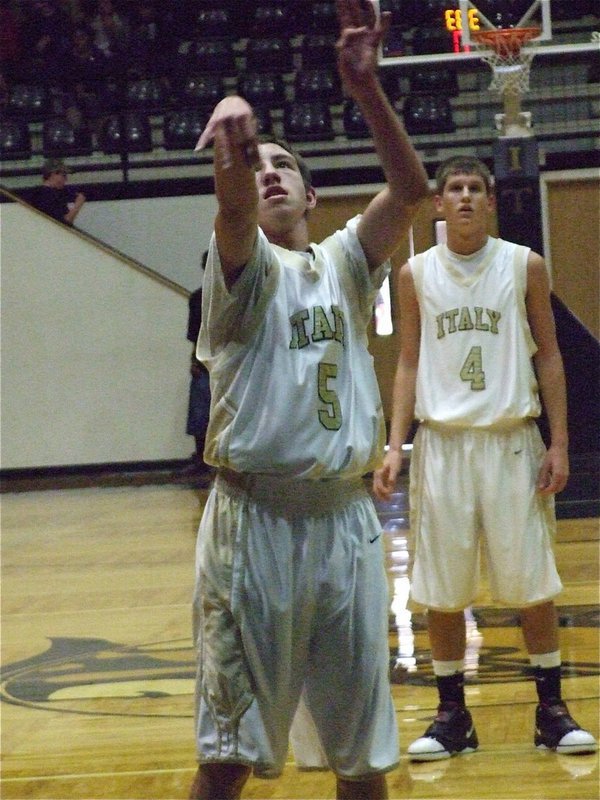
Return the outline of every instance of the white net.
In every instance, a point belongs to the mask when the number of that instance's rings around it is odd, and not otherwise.
[[[534,55],[528,54],[520,54],[519,58],[513,60],[502,58],[493,52],[484,54],[481,58],[492,68],[492,79],[489,85],[488,89],[501,95],[508,94],[516,94],[521,95],[529,90],[531,63]]]
[[[535,53],[531,50],[526,51],[522,49],[522,45],[531,40],[538,31],[530,29],[505,29],[507,30],[486,31],[484,35],[477,36],[477,45],[481,52],[481,58],[492,68],[492,79],[488,89],[502,95],[521,95],[529,90],[531,64]]]

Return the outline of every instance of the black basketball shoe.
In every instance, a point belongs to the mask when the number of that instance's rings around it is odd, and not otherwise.
[[[409,758],[413,761],[431,761],[448,758],[454,755],[474,752],[478,746],[478,739],[470,713],[465,707],[453,702],[444,702],[439,705],[434,722],[428,727],[423,736],[414,741],[409,747],[407,751]]]
[[[538,704],[536,711],[536,719],[534,741],[536,747],[542,749],[550,749],[562,754],[575,754],[595,752],[597,748],[597,743],[591,733],[582,729],[571,716],[565,703],[558,700],[549,704]]]

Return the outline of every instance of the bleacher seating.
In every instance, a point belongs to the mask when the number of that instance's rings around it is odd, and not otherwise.
[[[337,104],[342,102],[342,93],[340,81],[337,72],[331,68],[315,67],[317,68],[305,68],[298,71],[295,76],[294,85],[295,99],[299,101],[324,100],[331,104]]]
[[[71,156],[90,156],[93,151],[93,144],[90,129],[85,121],[78,125],[61,116],[48,119],[44,121],[42,135],[44,157],[54,157],[65,158]]]
[[[7,110],[10,115],[29,121],[42,121],[52,110],[51,97],[49,87],[45,82],[41,82],[28,84],[20,83],[14,85],[9,92]]]
[[[9,119],[4,119],[0,121],[0,157],[3,161],[8,160],[21,160],[30,158],[32,151],[31,139],[28,124],[25,120]]]
[[[289,39],[282,37],[270,36],[249,39],[246,46],[245,54],[247,71],[261,71],[287,73],[292,72],[294,67],[293,56],[293,50]]]
[[[356,148],[352,141],[365,137],[364,121],[354,104],[345,100],[337,77],[335,43],[339,32],[334,0],[255,0],[247,5],[231,0],[191,0],[171,31],[167,31],[171,58],[158,73],[145,74],[126,68],[96,81],[76,103],[92,134],[80,147],[81,154],[122,153],[125,146],[133,152],[175,151],[180,140],[183,155],[195,133],[177,135],[178,126],[194,130],[191,110],[207,111],[227,94],[239,92],[255,107],[261,129],[292,137],[295,142],[326,142],[335,139],[335,149]],[[381,66],[380,76],[389,100],[403,117],[418,147],[435,148],[437,134],[443,146],[458,147],[462,142],[489,148],[496,135],[495,116],[502,111],[502,99],[489,93],[490,70],[475,59],[454,64]],[[595,135],[593,125],[600,115],[598,96],[600,62],[588,56],[566,55],[562,58],[537,56],[531,72],[531,92],[522,99],[524,110],[530,110],[538,135],[548,133],[552,148],[559,149],[561,128],[568,132],[571,144],[577,136],[583,149],[590,149]],[[70,135],[63,123],[73,99],[65,89],[34,79],[29,71],[27,80],[16,81],[10,88],[4,107],[2,159],[12,162],[40,156],[50,148],[48,131],[61,119],[65,147]],[[407,55],[448,49],[448,38],[439,22],[440,9],[448,5],[442,0],[380,0],[381,9],[392,13],[392,27],[387,40]],[[553,19],[563,20],[564,30],[577,29],[582,41],[597,27],[597,8],[588,0],[556,0],[552,7]],[[107,131],[116,132],[119,113],[141,112],[130,136],[107,140]],[[174,112],[183,112],[176,126]],[[447,134],[457,131],[456,138],[450,141]]]
[[[282,108],[286,101],[286,86],[282,75],[278,72],[247,72],[240,77],[238,84],[238,91],[251,105],[256,106],[275,108]]]
[[[286,138],[292,141],[320,141],[333,139],[335,135],[330,106],[325,102],[316,100],[309,102],[291,102],[284,111],[284,130]]]
[[[445,95],[425,94],[416,94],[406,98],[403,108],[404,125],[410,134],[451,133],[456,128],[449,99]]]
[[[152,152],[153,146],[150,123],[148,117],[144,112],[136,111],[129,111],[121,114],[112,114],[107,116],[103,124],[100,136],[100,143],[102,151],[106,154],[135,153]]]
[[[164,117],[163,124],[163,139],[165,150],[185,150],[192,151],[196,144],[200,135],[208,120],[210,113],[210,109],[201,109],[196,107],[168,112]]]

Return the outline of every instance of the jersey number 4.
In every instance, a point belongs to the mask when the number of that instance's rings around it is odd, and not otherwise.
[[[460,372],[460,376],[463,381],[471,383],[471,390],[476,391],[482,390],[486,388],[485,377],[485,373],[482,366],[482,351],[481,346],[473,346],[464,362]]]
[[[318,414],[320,423],[328,430],[340,430],[342,423],[342,414],[341,407],[337,393],[330,386],[328,382],[336,378],[338,369],[336,364],[321,362],[318,366],[318,394],[320,399],[327,407],[319,409]]]

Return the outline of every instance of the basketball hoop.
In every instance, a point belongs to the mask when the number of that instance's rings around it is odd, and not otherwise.
[[[541,32],[539,28],[533,27],[520,27],[522,28],[488,29],[472,32],[471,37],[481,49],[481,57],[493,69],[493,77],[489,87],[489,91],[496,91],[502,95],[521,95],[529,90],[529,80],[531,63],[534,55],[533,51],[523,51],[523,45],[535,39]]]

